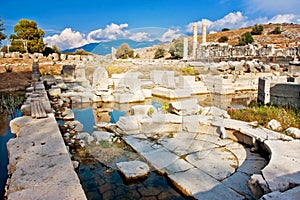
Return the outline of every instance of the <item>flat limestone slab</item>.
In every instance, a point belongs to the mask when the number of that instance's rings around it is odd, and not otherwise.
[[[269,140],[264,142],[272,151],[272,155],[269,163],[262,171],[263,176],[268,184],[271,191],[277,191],[275,190],[283,191],[289,188],[291,184],[298,185],[300,184],[300,171],[299,173],[300,165],[300,151],[299,153],[300,146],[300,142],[296,140],[290,141],[291,142],[276,140]]]
[[[170,175],[169,176],[170,180],[187,195],[193,196],[197,199],[223,199],[221,200],[228,199],[244,199],[244,197],[235,192],[218,181],[205,173],[202,170],[195,168],[183,172],[177,173]]]
[[[116,163],[116,165],[118,169],[124,175],[127,180],[134,179],[143,178],[141,177],[146,177],[150,171],[150,167],[145,163],[140,161],[130,161],[128,162],[124,162]]]
[[[150,152],[149,153],[145,152],[141,153],[144,158],[147,159],[148,163],[149,161],[153,167],[162,173],[164,173],[166,172],[165,168],[176,161],[179,157],[165,149],[161,148]]]
[[[8,169],[11,176],[8,192],[8,200],[23,199],[87,199],[82,188],[78,177],[74,170],[72,163],[53,114],[49,114],[49,117],[45,119],[30,119],[27,117],[21,117],[12,122],[14,125],[18,123],[15,130],[18,137],[10,140],[7,144],[9,155],[9,162]]]
[[[193,165],[202,170],[213,177],[218,180],[222,180],[229,176],[235,172],[238,166],[238,162],[236,158],[235,159],[235,155],[223,148],[215,148],[213,149],[209,149],[191,154],[186,157],[186,160]]]

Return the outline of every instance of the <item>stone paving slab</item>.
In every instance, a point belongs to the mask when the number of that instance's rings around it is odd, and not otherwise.
[[[47,119],[30,119],[25,116],[11,121],[11,125],[16,132],[18,137],[10,140],[7,144],[9,155],[9,161],[8,170],[12,175],[9,182],[8,197],[9,200],[20,199],[87,199],[82,188],[78,177],[74,170],[72,163],[53,114],[49,114]]]
[[[235,172],[238,166],[238,163],[234,155],[229,151],[223,148],[213,148],[215,149],[210,149],[198,152],[191,154],[186,157],[186,160],[193,165],[202,170],[206,173],[218,180],[222,180],[229,176]]]
[[[222,181],[223,184],[232,189],[235,191],[239,191],[240,194],[242,194],[249,199],[253,199],[252,194],[248,187],[247,183],[250,177],[249,175],[241,172],[237,172],[233,174],[233,175]]]
[[[176,161],[179,157],[173,153],[163,148],[161,149],[154,150],[150,152],[141,152],[141,154],[144,158],[150,162],[153,167],[161,173],[166,173],[166,169],[165,168]]]
[[[289,142],[287,141],[275,141],[269,140],[264,142],[272,151],[272,155],[269,164],[261,171],[264,177],[268,184],[271,191],[277,191],[275,190],[283,191],[291,187],[289,185],[300,185],[300,153],[299,151],[300,147],[300,143],[297,139]]]
[[[244,199],[244,197],[227,187],[215,179],[205,173],[202,170],[195,168],[187,171],[170,175],[169,176],[170,179],[174,184],[188,195],[193,196],[198,199]]]

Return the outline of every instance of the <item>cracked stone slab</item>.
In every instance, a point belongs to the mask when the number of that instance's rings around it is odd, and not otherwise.
[[[165,168],[176,161],[179,157],[173,153],[172,153],[167,150],[163,148],[161,149],[154,150],[150,152],[141,152],[141,155],[157,170],[162,173],[166,173],[166,172]]]
[[[238,166],[238,162],[236,158],[233,153],[223,148],[213,148],[215,149],[211,149],[198,152],[191,154],[186,157],[186,160],[193,165],[202,170],[213,177],[218,180],[222,180],[234,173],[236,169]]]
[[[124,175],[127,180],[132,179],[136,179],[144,177],[146,177],[150,171],[150,167],[145,163],[141,161],[130,161],[128,162],[122,162],[116,163],[116,165],[118,169]]]
[[[169,176],[170,180],[187,195],[195,197],[197,199],[243,199],[243,196],[240,195],[234,191],[224,185],[201,170],[196,168],[194,168],[187,171],[179,173],[176,173]]]
[[[237,172],[233,174],[233,175],[222,181],[223,184],[232,189],[236,191],[237,191],[248,199],[252,199],[252,194],[248,187],[247,183],[250,178],[251,177],[247,174],[239,172]]]
[[[271,158],[268,165],[261,171],[263,175],[268,184],[271,191],[277,191],[275,190],[283,191],[289,189],[291,185],[300,185],[300,171],[299,173],[300,165],[300,154],[299,150],[300,148],[300,144],[298,140],[289,141],[273,140],[269,140],[264,143],[270,148],[272,153]]]

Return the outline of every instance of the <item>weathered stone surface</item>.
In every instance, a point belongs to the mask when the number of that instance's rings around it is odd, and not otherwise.
[[[234,173],[233,175],[222,181],[223,184],[228,187],[234,190],[235,191],[239,191],[239,194],[241,194],[249,199],[252,199],[252,194],[248,187],[247,183],[249,179],[249,175],[247,174],[242,173],[240,172],[236,172],[238,173]]]
[[[212,149],[209,149],[205,150],[189,155],[186,157],[187,161],[191,163],[198,168],[204,171],[213,177],[218,180],[222,180],[234,173],[238,166],[238,162],[233,154],[230,152],[220,148],[216,148]],[[219,159],[214,159],[217,158]]]
[[[144,152],[143,151],[142,156],[146,158],[148,162],[150,162],[151,165],[160,172],[163,173],[167,172],[166,171],[165,168],[176,161],[179,158],[176,155],[164,149],[158,149],[150,152]]]
[[[295,200],[299,199],[300,191],[300,186],[299,186],[292,189],[288,190],[284,192],[282,192],[276,191],[265,195],[260,199],[265,200]]]
[[[83,140],[87,142],[89,144],[94,141],[94,137],[90,135],[90,134],[86,132],[81,132],[83,133],[79,133],[79,134],[74,136],[74,138]]]
[[[223,110],[214,106],[210,106],[212,107],[207,107],[201,108],[200,113],[201,115],[205,115],[218,116],[220,117],[229,119],[230,117],[227,112],[226,110]]]
[[[267,127],[271,129],[272,130],[276,130],[274,131],[278,130],[277,131],[283,130],[282,129],[280,122],[276,121],[278,120],[273,119],[267,123]]]
[[[95,131],[94,131],[92,135],[93,136],[96,143],[100,141],[109,141],[113,136],[113,134],[109,132]]]
[[[285,130],[285,131],[287,135],[292,137],[296,139],[300,139],[300,130],[299,129],[294,127],[291,127]]]
[[[136,179],[144,177],[146,177],[150,171],[150,167],[145,163],[140,161],[131,161],[127,162],[122,162],[116,163],[116,165],[118,169],[124,175],[126,179],[130,180],[131,179]]]
[[[134,105],[136,106],[132,106],[131,109],[131,114],[134,115],[150,115],[148,116],[152,115],[152,114],[157,112],[157,111],[154,106],[150,105]]]
[[[61,95],[61,88],[51,88],[53,89],[49,89],[48,92],[51,97],[56,97],[60,95]]]
[[[169,176],[170,180],[179,188],[186,194],[189,195],[193,196],[197,199],[243,199],[243,196],[240,195],[232,190],[228,188],[218,181],[205,173],[201,170],[196,168],[192,169],[191,169],[184,172],[176,173]]]
[[[269,163],[262,171],[263,176],[268,184],[271,191],[284,191],[290,188],[291,186],[300,184],[300,175],[299,171],[300,167],[300,156],[299,151],[295,151],[295,149],[300,149],[300,145],[299,141],[294,140],[289,142],[277,140],[277,141],[272,140],[268,140],[264,142],[270,150],[271,149],[272,154]]]
[[[253,197],[256,199],[258,199],[265,194],[270,192],[270,191],[266,182],[262,176],[261,174],[253,174],[249,180],[248,181],[248,186],[251,192]]]
[[[62,113],[62,115],[63,119],[67,120],[71,120],[74,119],[75,115],[74,117],[74,112],[70,109],[69,108],[65,108],[65,109]]]
[[[199,113],[200,107],[198,104],[197,99],[190,99],[182,101],[174,102],[169,103],[169,112],[174,113],[178,115],[194,115]]]
[[[78,178],[75,172],[67,150],[65,146],[53,114],[51,113],[47,119],[31,119],[25,116],[17,119],[11,124],[19,125],[13,129],[18,135],[18,137],[10,140],[7,144],[9,155],[9,165],[8,167],[9,173],[12,173],[8,193],[8,199],[86,199]]]

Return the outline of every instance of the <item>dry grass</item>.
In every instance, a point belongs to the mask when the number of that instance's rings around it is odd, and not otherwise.
[[[229,109],[228,112],[232,119],[242,120],[243,121],[250,122],[257,121],[259,125],[266,127],[267,123],[271,120],[274,119],[280,122],[282,126],[283,130],[284,130],[290,127],[295,127],[300,129],[300,114],[299,110],[294,110],[289,108],[270,106],[263,105],[265,106],[263,106],[254,105],[250,107],[242,110],[235,110]]]

